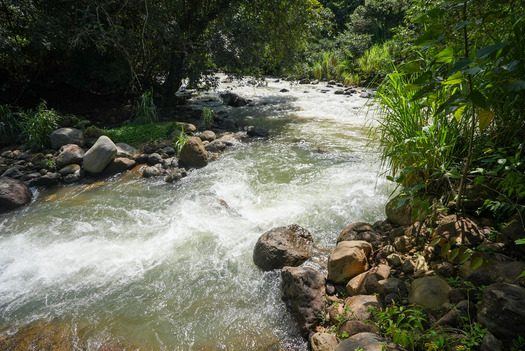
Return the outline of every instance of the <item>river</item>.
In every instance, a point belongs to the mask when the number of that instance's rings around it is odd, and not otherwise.
[[[373,222],[383,219],[389,188],[378,176],[379,164],[377,150],[367,136],[366,125],[370,124],[364,106],[368,100],[356,96],[334,95],[334,89],[318,85],[296,85],[268,80],[267,88],[235,83],[221,86],[252,100],[249,106],[234,108],[223,106],[213,92],[194,97],[189,103],[203,105],[271,131],[268,139],[246,140],[229,149],[206,167],[189,173],[188,177],[175,184],[165,183],[162,178],[145,179],[130,175],[111,178],[91,185],[74,185],[51,190],[35,190],[35,199],[29,206],[0,216],[0,335],[16,331],[21,326],[43,319],[66,325],[76,337],[79,348],[95,350],[106,344],[122,343],[150,350],[305,350],[306,346],[280,298],[280,271],[262,273],[252,262],[252,251],[258,237],[271,228],[295,223],[308,229],[319,247],[332,250],[340,230],[355,221]],[[316,266],[319,260],[307,263]]]

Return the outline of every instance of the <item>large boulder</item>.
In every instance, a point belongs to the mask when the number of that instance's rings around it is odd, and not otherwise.
[[[525,285],[525,278],[516,279],[525,269],[525,262],[521,261],[516,261],[502,254],[491,254],[483,253],[482,256],[485,261],[490,263],[489,264],[480,266],[473,270],[470,269],[470,261],[467,261],[459,270],[461,277],[473,283],[477,286],[487,285],[486,286],[496,283],[516,283],[520,285]]]
[[[368,242],[362,241],[342,241],[337,245],[335,250],[330,254],[328,262],[328,280],[329,280],[335,283],[343,283],[363,272],[368,269],[368,256],[372,250],[372,246]]]
[[[138,153],[138,150],[131,146],[125,143],[116,143],[117,151],[117,157],[123,157],[130,158],[134,156],[134,155]]]
[[[429,276],[413,280],[411,284],[408,300],[411,304],[416,304],[421,306],[424,308],[440,308],[444,303],[449,303],[449,291],[452,289],[445,280],[436,276]]]
[[[480,323],[486,326],[489,331],[495,336],[502,339],[512,339],[521,336],[525,338],[525,288],[516,285],[503,283],[497,283],[487,287],[483,293],[483,300],[477,316]]]
[[[345,301],[345,305],[348,310],[351,311],[353,318],[359,320],[367,320],[371,318],[372,314],[371,308],[380,309],[380,303],[376,295],[357,295],[347,298]]]
[[[85,153],[83,149],[79,146],[75,144],[68,144],[62,146],[59,151],[58,155],[55,157],[54,161],[58,169],[60,169],[66,166],[73,164],[78,164],[82,163]]]
[[[208,163],[208,154],[200,138],[198,137],[190,137],[186,142],[182,148],[179,157],[179,161],[181,165],[187,168],[200,168],[205,167]]]
[[[51,133],[49,137],[52,148],[56,150],[60,149],[64,145],[71,144],[75,144],[81,147],[83,147],[85,143],[85,138],[83,132],[78,129],[72,128],[59,128]]]
[[[402,198],[398,195],[388,202],[385,209],[386,215],[389,220],[394,223],[401,226],[408,226],[412,224],[412,208],[411,204],[409,200],[405,202],[400,202]]]
[[[362,240],[368,242],[374,246],[378,243],[380,239],[380,235],[374,230],[373,226],[367,223],[358,222],[349,225],[341,232],[337,240],[337,244],[342,241],[347,241]]]
[[[7,210],[14,209],[22,206],[30,202],[32,198],[32,194],[28,187],[20,180],[14,179],[7,177],[0,177],[0,212]]]
[[[101,136],[96,142],[85,154],[83,158],[83,163],[85,171],[92,174],[96,174],[101,173],[104,169],[115,157],[117,153],[117,148],[110,138],[106,136]]]
[[[281,272],[282,280],[282,297],[298,324],[303,335],[306,336],[309,332],[314,330],[320,324],[319,316],[325,313],[325,280],[323,275],[315,269],[310,267],[284,267]]]
[[[246,105],[247,104],[247,100],[240,96],[232,92],[226,91],[219,94],[224,103],[229,106],[236,107],[241,107]]]
[[[388,340],[376,334],[368,332],[364,332],[355,335],[341,342],[333,351],[353,351],[357,350],[376,351],[382,351],[386,349],[383,347],[389,344]]]
[[[281,227],[275,228],[263,234],[258,240],[254,248],[253,257],[254,262],[257,266],[266,271],[275,269],[279,269],[285,266],[298,266],[313,256],[313,242],[312,235],[305,229],[295,224],[285,227]]]

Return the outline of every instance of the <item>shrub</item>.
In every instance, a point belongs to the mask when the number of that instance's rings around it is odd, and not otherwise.
[[[49,145],[49,135],[60,126],[60,123],[62,118],[57,112],[52,109],[47,109],[46,101],[42,101],[38,106],[36,110],[29,110],[21,113],[25,139],[31,148],[36,149],[43,149]]]
[[[153,88],[144,92],[139,99],[136,104],[134,112],[135,118],[135,122],[140,123],[149,123],[149,124],[158,122],[158,116],[155,103],[154,104],[153,92]]]
[[[140,146],[140,144],[145,143],[155,142],[168,139],[169,130],[168,123],[162,123],[160,124],[132,124],[122,127],[104,130],[104,134],[115,142],[123,142],[136,147]]]
[[[5,144],[5,145],[18,142],[22,140],[22,123],[20,117],[17,113],[13,112],[13,107],[9,105],[0,105],[0,144]]]

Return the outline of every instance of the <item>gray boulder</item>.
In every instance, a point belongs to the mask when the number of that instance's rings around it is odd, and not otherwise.
[[[101,136],[96,142],[85,154],[83,158],[83,163],[85,171],[92,174],[96,174],[101,173],[104,169],[115,157],[117,153],[117,148],[115,144],[106,136]]]
[[[525,337],[525,288],[516,285],[503,283],[497,283],[487,287],[483,293],[483,300],[477,316],[479,322],[486,326],[491,333],[498,338],[503,339],[512,339],[520,336]]]
[[[380,308],[380,303],[376,295],[357,295],[347,298],[345,301],[345,305],[351,312],[354,319],[362,320],[366,320],[370,319],[372,315],[371,308]]]
[[[275,269],[279,269],[285,266],[298,266],[313,256],[313,242],[312,235],[305,229],[295,224],[284,227],[275,228],[263,234],[258,240],[254,248],[253,257],[254,262],[257,266],[266,271]]]
[[[72,128],[61,128],[52,132],[49,137],[52,148],[56,150],[60,149],[64,145],[71,144],[75,144],[81,147],[83,147],[85,143],[85,138],[83,132],[78,129]]]
[[[180,153],[179,158],[179,163],[183,166],[189,168],[200,168],[205,167],[208,163],[208,154],[200,138],[196,137],[190,137],[184,145]]]
[[[282,282],[282,297],[296,320],[303,335],[306,336],[310,331],[314,331],[320,322],[319,315],[324,314],[325,304],[325,280],[323,275],[315,269],[310,267],[284,267],[281,272]]]
[[[14,209],[23,206],[31,201],[32,197],[32,194],[28,187],[21,181],[7,177],[0,177],[0,211]]]
[[[73,164],[81,164],[83,160],[83,157],[85,154],[84,150],[79,146],[75,144],[66,144],[68,145],[63,145],[60,149],[58,154],[55,158],[55,162],[56,166],[60,169],[68,165]]]

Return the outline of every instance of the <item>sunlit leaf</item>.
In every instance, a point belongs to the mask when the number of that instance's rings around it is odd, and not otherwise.
[[[457,121],[459,122],[464,111],[466,107],[466,105],[464,105],[460,107],[454,112],[454,116],[456,120]]]
[[[482,110],[479,114],[479,129],[482,131],[486,129],[489,126],[495,115],[495,113],[491,111],[486,110]]]
[[[443,63],[449,63],[452,61],[454,53],[453,49],[450,47],[448,47],[446,48],[437,54],[435,55],[434,59],[436,62]]]
[[[515,241],[515,244],[520,245],[521,245],[525,244],[525,238],[521,238],[523,239],[519,239]]]
[[[462,83],[464,80],[463,76],[461,72],[456,72],[456,73],[449,77],[444,81],[440,84],[446,85],[450,85]]]

